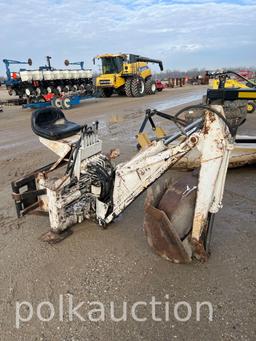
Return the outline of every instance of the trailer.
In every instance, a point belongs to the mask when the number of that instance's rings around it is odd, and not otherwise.
[[[12,72],[9,65],[20,64],[27,64],[31,67],[32,63],[31,57],[26,61],[20,61],[8,59],[3,59],[6,69],[7,80],[5,82],[8,92],[10,96],[18,96],[22,98],[28,99],[34,102],[44,101],[44,96],[48,94],[62,95],[63,93],[67,94],[71,92],[79,92],[80,96],[91,95],[93,92],[93,84],[92,69],[84,69],[84,61],[74,62],[64,61],[65,66],[74,65],[79,65],[81,69],[57,69],[53,68],[50,61],[51,57],[47,55],[47,65],[41,66],[37,69],[33,70],[29,69],[21,69],[16,72]]]
[[[96,99],[98,97],[91,95],[82,96],[78,95],[72,95],[70,96],[56,97],[52,97],[50,100],[27,103],[22,105],[22,108],[26,109],[30,108],[31,109],[39,109],[49,107],[51,106],[56,108],[63,109],[71,109],[71,108],[80,104],[85,101],[92,100]]]

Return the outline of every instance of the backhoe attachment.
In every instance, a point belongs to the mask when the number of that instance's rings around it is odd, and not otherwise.
[[[154,124],[152,113],[149,111],[138,136],[138,141],[142,149],[128,161],[115,165],[111,162],[118,154],[117,149],[107,154],[102,154],[102,142],[98,135],[98,122],[88,125],[81,125],[67,120],[63,112],[59,109],[49,108],[35,111],[32,115],[32,129],[39,137],[40,141],[58,156],[56,162],[43,167],[18,180],[12,182],[13,196],[16,206],[18,216],[23,216],[29,213],[45,213],[49,215],[50,231],[43,239],[49,242],[63,239],[70,227],[85,220],[92,220],[103,227],[107,226],[127,208],[138,196],[148,189],[145,207],[145,216],[144,227],[149,244],[160,256],[177,263],[189,263],[193,257],[205,262],[209,255],[214,216],[222,206],[222,200],[227,170],[238,127],[246,120],[246,99],[256,94],[250,90],[236,92],[224,89],[208,91],[206,103],[183,109],[171,117],[163,113],[157,116],[169,119],[176,125],[176,129],[168,134]],[[168,171],[196,149],[198,151],[199,168],[182,178],[175,180]],[[184,109],[200,109],[201,114],[189,123],[182,117]],[[144,127],[148,120],[156,134],[156,138],[152,140],[144,134]],[[171,177],[167,183],[158,183],[164,174]]]
[[[208,110],[197,147],[201,155],[201,168],[193,174],[186,175],[173,184],[166,184],[156,187],[155,192],[152,188],[148,190],[145,206],[145,214],[144,227],[149,244],[158,254],[167,259],[177,263],[187,263],[191,261],[193,256],[202,261],[208,260],[208,253],[206,249],[209,221],[209,217],[213,214],[217,213],[222,206],[222,200],[230,152],[233,146],[233,138],[227,128],[223,120]],[[224,113],[221,106],[213,106],[214,110],[219,110],[219,112],[224,118]]]
[[[147,150],[147,145],[162,139],[158,134],[157,127],[153,120],[154,115],[173,121],[183,131],[186,124],[180,114],[188,110],[197,109],[200,113],[196,118],[205,116],[204,125],[201,131],[199,140],[195,147],[175,164],[184,168],[196,169],[191,173],[187,174],[174,182],[159,182],[148,189],[145,204],[144,230],[150,247],[160,256],[175,263],[189,263],[194,257],[203,262],[208,259],[210,252],[210,245],[215,214],[222,208],[222,201],[227,171],[231,159],[233,158],[233,164],[238,161],[233,152],[240,140],[235,141],[237,128],[246,120],[246,101],[230,101],[229,97],[222,105],[212,105],[207,110],[205,105],[192,106],[184,109],[173,117],[157,111],[148,111],[137,136],[138,143],[141,148]],[[211,92],[209,98],[214,97],[213,104],[217,100],[221,104],[219,94],[225,101],[225,95],[230,96],[230,93]],[[156,136],[151,140],[144,131],[147,122],[149,122]],[[172,143],[176,144],[184,138],[183,134],[176,139],[172,139]],[[254,145],[253,158],[256,159],[256,150]],[[251,138],[251,143],[255,144],[255,140]],[[164,132],[165,139],[168,138],[166,132]],[[246,161],[243,157],[241,164]]]

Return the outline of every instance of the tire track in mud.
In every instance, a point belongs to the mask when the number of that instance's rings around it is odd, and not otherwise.
[[[7,213],[0,213],[0,218],[1,224],[0,235],[4,237],[13,233],[21,228],[24,222],[21,220],[12,216],[11,216]],[[0,250],[0,252],[2,248],[1,246]]]

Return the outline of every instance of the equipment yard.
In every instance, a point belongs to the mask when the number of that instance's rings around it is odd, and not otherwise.
[[[224,207],[215,218],[210,259],[205,263],[194,261],[188,265],[177,265],[160,258],[148,246],[143,228],[145,192],[105,230],[87,220],[72,227],[73,234],[58,244],[44,243],[38,238],[49,230],[49,220],[47,216],[28,215],[18,220],[11,195],[10,183],[28,172],[54,161],[54,154],[39,143],[38,138],[31,130],[31,110],[15,106],[6,106],[0,114],[0,160],[1,164],[0,191],[0,217],[1,221],[0,238],[0,284],[1,288],[0,307],[0,341],[40,341],[88,341],[143,340],[147,341],[186,340],[256,340],[255,322],[256,286],[256,230],[255,165],[228,170],[224,199]],[[117,97],[92,99],[65,113],[69,120],[83,124],[99,120],[99,134],[103,142],[103,152],[107,153],[114,148],[120,148],[120,155],[117,163],[129,159],[137,153],[135,136],[148,108],[161,110],[171,115],[188,104],[199,103],[206,92],[207,86],[189,86],[167,89],[155,96],[135,97]],[[18,327],[15,302],[31,302],[34,313],[29,322],[23,323],[21,318]],[[51,302],[55,309],[55,316],[46,323],[39,320],[35,313],[39,304],[44,301]],[[105,309],[104,320],[89,321],[87,315],[91,302],[102,302]],[[177,303],[186,301],[191,307],[191,318],[187,321],[179,321],[174,316],[174,308]],[[240,127],[238,133],[255,135],[256,114],[247,115],[247,122]],[[116,322],[110,319],[110,302],[114,302],[116,319],[122,316],[124,302],[128,303],[127,321]],[[201,309],[200,322],[198,318],[197,302],[211,302],[213,309],[212,321],[209,321],[207,306]],[[70,300],[74,307],[81,302],[85,303],[77,310],[84,320],[74,315],[72,320],[68,319]],[[137,321],[130,314],[132,304],[144,301],[138,308]],[[181,175],[181,171],[172,168],[167,174],[177,178]],[[19,313],[25,319],[31,309],[23,306]],[[0,87],[0,99],[8,97],[6,90]],[[152,298],[160,302],[152,311]],[[187,310],[180,309],[180,317],[187,316]],[[49,318],[49,309],[42,310],[45,318]],[[65,313],[60,313],[62,300]],[[153,312],[159,320],[152,319]]]

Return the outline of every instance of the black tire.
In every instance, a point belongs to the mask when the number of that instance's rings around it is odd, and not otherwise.
[[[47,95],[47,90],[45,88],[41,87],[41,95]]]
[[[135,97],[140,97],[144,96],[145,92],[145,83],[143,79],[138,77],[134,78],[133,78],[131,82],[131,87],[132,95]]]
[[[121,87],[116,90],[116,92],[118,95],[119,96],[125,96],[126,95],[125,88],[124,86]]]
[[[157,90],[155,81],[152,79],[150,78],[146,80],[145,85],[145,92],[147,95],[151,95],[156,93],[156,89]]]
[[[70,87],[67,85],[66,84],[63,88],[63,92],[66,93],[68,93],[70,91]]]
[[[41,91],[40,87],[37,87],[35,90],[37,96],[40,97],[41,93]]]
[[[256,108],[256,104],[253,102],[248,102],[247,105],[247,113],[253,113],[254,112]]]
[[[101,98],[102,97],[111,97],[111,96],[113,93],[113,88],[104,88],[100,89]]]
[[[131,97],[133,96],[132,93],[131,85],[132,79],[130,78],[128,78],[125,83],[125,93],[127,97]]]
[[[160,92],[164,89],[161,88],[158,88],[157,91]]]
[[[8,92],[9,95],[12,96],[16,96],[17,94],[15,90],[16,89],[9,89]]]

